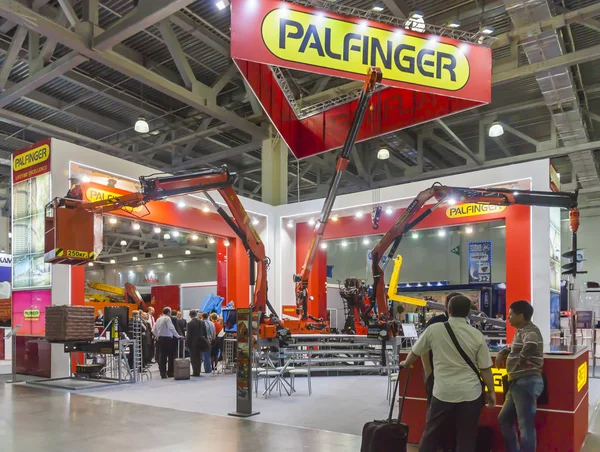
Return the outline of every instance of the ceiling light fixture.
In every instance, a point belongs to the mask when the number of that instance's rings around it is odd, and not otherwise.
[[[138,222],[134,222],[132,225],[133,230],[140,230],[141,227],[139,223]]]
[[[377,158],[380,160],[386,160],[390,158],[390,154],[389,150],[385,148],[381,148],[378,152],[377,154]]]
[[[110,262],[110,264],[115,264],[116,263],[115,259],[111,259]]]
[[[159,234],[161,233],[161,228],[159,226],[155,226],[153,229],[154,233]]]
[[[450,21],[447,26],[450,28],[459,28],[461,25],[461,21],[458,19],[454,19]]]
[[[313,218],[310,218],[308,223],[309,223],[310,226],[314,226],[316,222],[315,221]]]
[[[228,239],[225,239],[223,243],[225,247],[231,246],[230,245],[230,243]]]
[[[171,238],[170,234],[166,233],[165,233],[163,237],[165,240],[169,240]]]
[[[175,236],[176,238],[179,237],[180,234],[179,231],[176,230],[172,232],[174,238]]]
[[[204,206],[202,210],[205,214],[206,213],[210,212],[210,208],[208,206]]]
[[[321,242],[320,248],[324,250],[325,249],[327,249],[327,243],[323,242],[322,244]]]
[[[292,221],[291,219],[287,221],[287,227],[289,228],[293,228],[294,226],[294,224],[293,219]]]
[[[370,243],[370,239],[367,237],[366,236],[363,240],[363,244],[365,245],[369,245]]]
[[[183,200],[179,200],[177,205],[178,205],[179,208],[184,208],[186,205],[184,201]]]
[[[257,225],[259,224],[259,220],[258,219],[254,217],[251,221],[252,225]]]
[[[335,215],[331,218],[333,222],[337,222],[339,219],[338,215]]]
[[[364,215],[365,214],[361,211],[357,211],[359,212],[356,212],[355,217],[359,219],[363,217]]]
[[[424,15],[422,11],[420,10],[414,10],[409,13],[409,17],[413,19],[423,19]]]
[[[109,223],[112,224],[116,224],[118,221],[115,217],[111,217],[109,220]]]
[[[215,3],[215,4],[218,9],[218,10],[222,10],[229,6],[230,2],[227,0],[220,0]]]
[[[191,253],[191,251],[189,250],[185,250],[185,254],[188,255],[192,254]]]
[[[471,226],[466,226],[465,229],[465,233],[469,234],[473,233],[473,227]]]
[[[210,244],[214,244],[215,243],[215,239],[214,237],[210,237],[208,240],[208,241]]]
[[[94,263],[93,262],[89,262],[88,265],[89,267],[93,267],[94,265]]]
[[[164,257],[162,253],[160,253],[156,256],[160,259]]]
[[[504,133],[504,129],[502,125],[498,122],[494,122],[490,127],[489,131],[488,133],[489,137],[494,138],[502,136]]]
[[[385,211],[386,214],[391,215],[393,213],[393,209],[391,207],[387,207]]]
[[[191,239],[195,241],[198,240],[199,236],[197,234],[193,234],[191,237]]]
[[[134,129],[137,133],[144,134],[149,132],[149,125],[148,123],[143,116],[140,116],[136,122],[134,128]]]
[[[137,261],[138,259],[138,257],[137,256],[133,256],[132,259],[133,261]]]
[[[89,183],[91,181],[91,177],[90,179],[89,175],[85,174],[82,179],[83,182],[85,183]]]
[[[445,229],[440,229],[438,232],[438,236],[441,237],[442,237],[446,236],[446,232]]]
[[[373,6],[372,10],[376,12],[381,12],[385,9],[380,5],[378,4],[374,6]]]
[[[344,241],[341,242],[341,246],[343,247],[347,247],[348,246],[348,242],[344,240]]]
[[[411,236],[412,236],[413,239],[418,239],[419,237],[419,233],[417,232],[412,232]]]
[[[491,35],[494,31],[494,27],[492,26],[486,25],[488,26],[483,26],[480,31],[482,34],[487,35]]]
[[[125,246],[127,245],[127,241],[125,240],[121,240],[120,244],[121,246]]]
[[[448,200],[448,204],[450,205],[454,205],[456,204],[456,200],[455,198],[451,198]]]

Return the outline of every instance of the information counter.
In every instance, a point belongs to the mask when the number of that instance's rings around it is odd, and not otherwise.
[[[536,418],[537,440],[537,449],[543,451],[569,452],[580,451],[588,431],[588,348],[580,346],[574,347],[558,346],[545,349],[543,371],[547,381],[548,391],[548,404],[539,404]],[[427,407],[422,365],[419,359],[411,370],[403,416],[402,421],[409,425],[409,443],[418,444],[425,426]],[[491,409],[483,407],[480,425],[491,427],[494,431],[494,451],[504,450],[501,434],[497,419],[504,400],[502,382],[502,376],[506,371],[493,368],[497,399],[497,406]],[[404,387],[407,372],[400,372],[400,388]],[[404,351],[400,353],[400,360],[404,360],[409,352]],[[494,362],[497,353],[492,353]]]

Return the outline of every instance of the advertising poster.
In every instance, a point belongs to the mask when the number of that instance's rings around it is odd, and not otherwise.
[[[237,316],[237,376],[236,380],[237,410],[238,413],[252,413],[251,394],[251,344],[251,310],[248,308],[239,308]]]
[[[468,247],[468,260],[469,284],[487,283],[491,283],[492,279],[492,241],[482,241],[480,242],[469,242]]]
[[[51,305],[51,294],[50,290],[35,290],[33,291],[22,291],[13,293],[12,308],[12,317],[13,325],[23,325],[17,334],[24,335],[45,336],[45,315],[46,307]]]

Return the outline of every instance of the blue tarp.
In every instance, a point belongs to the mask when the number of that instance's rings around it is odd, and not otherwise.
[[[203,302],[200,308],[200,312],[204,312],[208,313],[215,312],[219,315],[221,315],[222,303],[224,298],[216,295],[212,294],[207,296]]]

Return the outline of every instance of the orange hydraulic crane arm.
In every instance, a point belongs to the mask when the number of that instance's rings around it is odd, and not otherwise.
[[[358,132],[361,126],[372,95],[377,85],[382,79],[382,73],[379,68],[373,67],[368,70],[367,78],[363,86],[352,123],[341,152],[338,157],[334,176],[332,180],[319,218],[300,273],[294,276],[296,299],[296,311],[305,320],[308,316],[308,283],[313,264],[331,212],[343,174],[346,170],[349,163],[350,154],[355,143]]]
[[[375,299],[379,316],[387,315],[388,309],[385,290],[384,271],[381,264],[382,257],[387,249],[392,245],[387,255],[388,261],[393,258],[403,236],[427,217],[444,202],[452,200],[457,203],[476,203],[508,206],[515,204],[534,206],[555,207],[570,209],[572,218],[579,218],[577,207],[577,193],[509,190],[510,189],[488,189],[453,187],[435,184],[431,187],[419,193],[390,229],[372,250],[373,298]],[[579,222],[572,220],[573,242],[574,249],[576,249],[576,234]],[[423,209],[424,205],[434,197],[437,202],[427,208]]]

